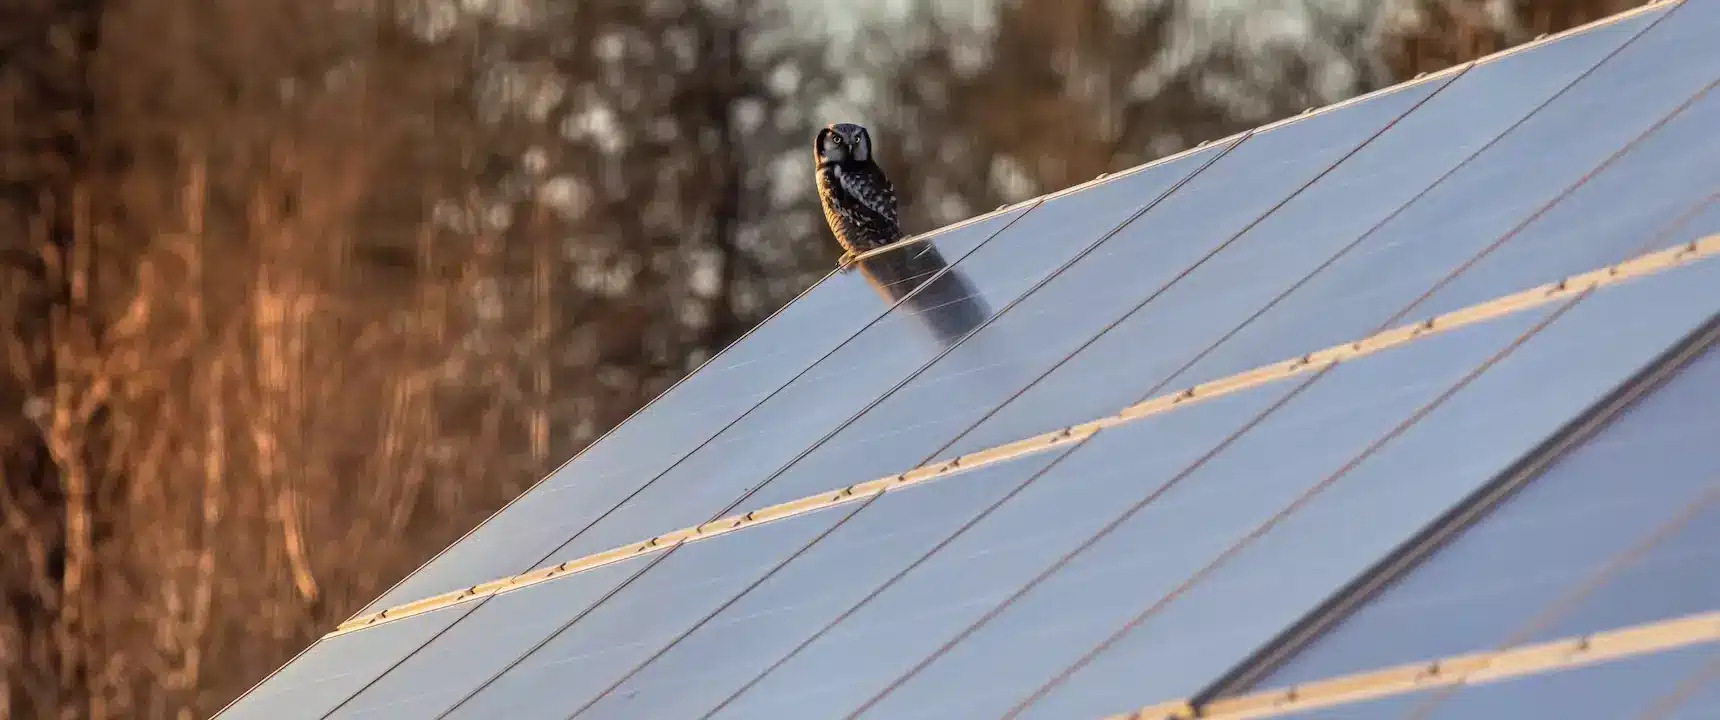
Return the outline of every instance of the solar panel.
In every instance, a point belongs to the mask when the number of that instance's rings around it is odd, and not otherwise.
[[[1160,391],[1236,372],[1362,335],[1380,325],[1394,306],[1349,302],[1351,296],[1416,270],[1385,263],[1337,276],[1323,272],[1328,264],[1393,241],[1378,229],[1435,182],[1447,178],[1589,68],[1649,26],[1661,13],[1647,12],[1570,38],[1497,57],[1461,73],[1416,109],[1243,234],[1234,247],[1220,253],[1104,334],[938,455],[950,457],[1097,416]],[[1294,307],[1274,312],[1284,302]]]
[[[1720,417],[1707,400],[1720,381],[1720,238],[1719,56],[1707,51],[1720,24],[1720,3],[1668,3],[1012,208],[881,253],[826,279],[368,608],[257,687],[221,717],[1096,717],[1168,702],[1146,718],[1200,706],[1211,717],[1376,717],[1423,708],[1442,718],[1557,712],[1612,717],[1656,704],[1695,717],[1720,702],[1720,581],[1707,571],[1720,544]],[[1603,424],[1651,378],[1668,379]]]
[[[1568,670],[1461,687],[1454,695],[1435,703],[1433,692],[1398,695],[1362,703],[1277,715],[1284,720],[1356,720],[1362,718],[1415,718],[1419,720],[1468,720],[1476,718],[1527,718],[1554,717],[1570,720],[1611,720],[1628,717],[1654,717],[1660,720],[1702,720],[1720,715],[1720,685],[1704,683],[1720,673],[1720,646],[1708,644]]]
[[[1221,251],[1231,238],[1437,91],[1448,79],[1440,77],[1249,136],[1205,170],[1075,262],[818,447],[761,490],[749,506],[763,506],[809,494],[843,481],[867,479],[923,463],[968,428],[1126,313],[1183,279],[1188,270]],[[1097,412],[1079,416],[1049,414],[1036,432],[1091,419]],[[1026,431],[1001,441],[1015,440],[1035,433]]]
[[[748,493],[807,448],[943,352],[944,344],[930,341],[921,317],[897,308],[859,334],[627,500],[575,536],[539,566],[548,566],[659,533],[711,520],[744,500]],[[1074,193],[1044,200],[951,268],[982,295],[988,307],[1002,308],[1108,231],[1219,155],[1227,146],[1204,149]]]
[[[528,570],[557,547],[829,353],[890,310],[862,273],[834,273],[502,510],[366,608],[363,614]],[[1028,210],[1023,205],[936,234],[927,240],[951,261],[957,261]],[[925,277],[898,278],[898,285],[923,285]]]
[[[1720,565],[1720,446],[1720,418],[1710,401],[1720,384],[1720,350],[1709,351],[1577,448],[1564,455],[1541,476],[1438,551],[1255,686],[1271,688],[1416,661],[1600,631],[1720,608],[1720,576],[1706,570]]]

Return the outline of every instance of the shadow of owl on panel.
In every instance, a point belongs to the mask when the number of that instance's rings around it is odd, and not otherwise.
[[[915,315],[940,344],[952,345],[988,318],[991,312],[969,281],[949,265],[930,241],[856,262],[857,256],[902,239],[894,190],[882,169],[875,163],[870,133],[862,126],[850,123],[836,123],[819,130],[815,139],[816,183],[824,215],[843,253],[840,262],[844,273],[859,267],[865,279],[890,303],[902,302],[903,307]]]

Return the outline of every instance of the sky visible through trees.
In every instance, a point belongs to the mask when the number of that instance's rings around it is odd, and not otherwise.
[[[870,125],[902,200],[906,229],[915,233],[1622,10],[1631,0],[1226,0],[1000,0],[989,4],[893,0],[885,6],[760,0],[370,0],[0,0],[0,549],[0,718],[185,718],[217,709],[826,273],[838,255],[815,205],[807,152],[817,126],[850,119]]]

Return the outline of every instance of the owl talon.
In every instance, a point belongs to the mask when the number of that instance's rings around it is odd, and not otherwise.
[[[838,260],[838,266],[842,271],[847,272],[852,270],[857,259],[857,254],[851,251],[845,251]]]

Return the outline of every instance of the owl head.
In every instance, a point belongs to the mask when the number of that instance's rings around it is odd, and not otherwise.
[[[862,126],[851,123],[836,123],[820,129],[815,142],[815,156],[820,165],[832,163],[865,162],[872,160],[872,149],[868,131]]]

